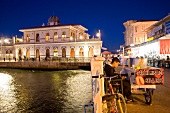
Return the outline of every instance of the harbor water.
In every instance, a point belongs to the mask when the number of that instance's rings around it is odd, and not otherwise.
[[[53,71],[46,71],[28,70],[10,69],[6,69],[2,68],[4,69],[0,69],[0,113],[82,113],[84,112],[83,105],[88,103],[92,99],[91,82],[91,75],[90,71],[78,70]]]

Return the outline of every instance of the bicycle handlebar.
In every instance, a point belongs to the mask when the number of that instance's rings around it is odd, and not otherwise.
[[[111,77],[105,77],[102,75],[98,76],[92,76],[92,78],[100,78],[98,77],[102,78],[106,78],[107,80],[107,78],[111,80],[112,79],[120,77],[118,76],[120,75],[116,75]]]
[[[102,78],[106,78],[113,79],[119,77],[119,75],[114,75],[116,76],[108,77],[104,77]]]

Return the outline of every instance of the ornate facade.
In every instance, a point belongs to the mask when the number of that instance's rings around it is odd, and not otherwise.
[[[8,46],[3,44],[3,49],[1,49],[2,52],[1,57],[8,58],[14,58],[14,57],[18,59],[21,58],[28,58],[26,59],[35,58],[46,58],[67,57],[72,57],[70,58],[79,57],[91,57],[94,55],[100,55],[101,53],[102,42],[100,37],[94,38],[89,38],[90,34],[86,33],[87,29],[81,25],[75,24],[60,24],[59,18],[55,16],[51,16],[48,20],[48,24],[46,25],[44,24],[41,26],[29,28],[20,29],[19,31],[24,33],[23,34],[22,40],[19,40],[13,37],[12,44],[8,45]]]

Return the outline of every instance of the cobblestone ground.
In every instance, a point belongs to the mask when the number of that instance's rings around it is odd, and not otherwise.
[[[153,102],[152,106],[145,104],[145,99],[143,95],[141,94],[133,94],[133,96],[136,100],[136,102],[127,104],[128,112],[129,113],[170,113],[170,69],[165,69],[165,84],[163,85],[157,85],[156,90],[154,90],[153,98]]]

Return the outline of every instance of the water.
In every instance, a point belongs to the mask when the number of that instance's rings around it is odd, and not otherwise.
[[[0,69],[0,113],[82,113],[84,112],[83,105],[87,103],[92,99],[91,84],[91,78],[90,71],[79,70],[57,71],[35,71],[11,69]]]

